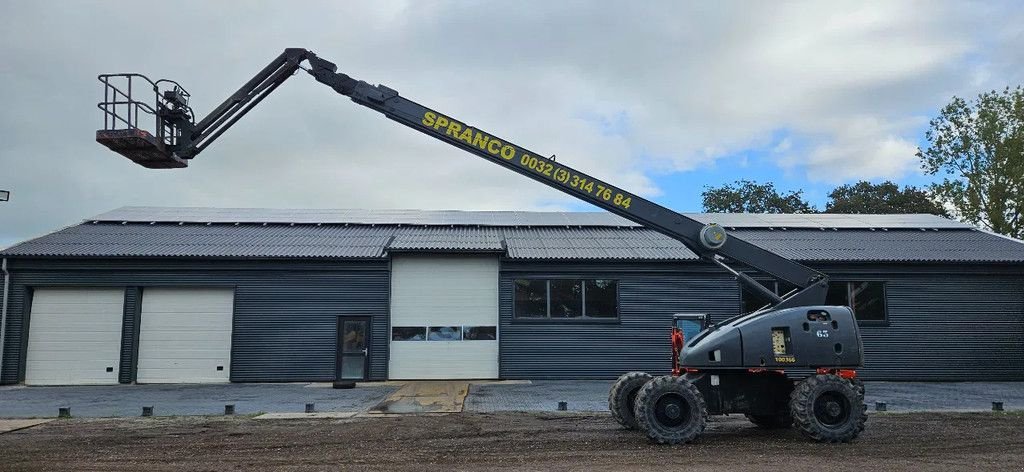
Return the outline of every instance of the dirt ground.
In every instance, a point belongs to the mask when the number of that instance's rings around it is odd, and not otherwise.
[[[692,445],[666,446],[651,445],[638,434],[620,429],[607,414],[464,414],[437,416],[410,416],[340,420],[256,420],[244,417],[196,417],[101,420],[61,420],[25,430],[0,435],[0,470],[341,470],[490,470],[503,468],[525,470],[652,470],[685,465],[686,470],[775,470],[798,471],[841,470],[1024,470],[1024,415],[980,413],[890,414],[870,416],[867,430],[854,444],[826,445],[807,442],[794,431],[772,432],[757,429],[738,416],[715,420],[700,440]]]

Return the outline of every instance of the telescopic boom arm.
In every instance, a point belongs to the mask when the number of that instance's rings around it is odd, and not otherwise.
[[[191,117],[191,110],[179,100],[164,104],[158,92],[157,121],[159,129],[170,128],[170,136],[181,136],[172,141],[140,135],[140,130],[132,129],[131,138],[155,141],[155,146],[167,156],[163,159],[150,148],[143,151],[123,146],[125,131],[108,129],[97,132],[97,140],[146,167],[183,167],[289,77],[302,67],[317,80],[357,103],[384,114],[388,118],[663,234],[679,241],[703,259],[716,264],[735,275],[744,286],[771,301],[772,309],[824,304],[828,277],[813,269],[725,233],[719,225],[707,225],[617,187],[452,117],[402,97],[398,92],[383,85],[372,85],[337,72],[337,66],[304,49],[288,49],[207,116],[197,123],[181,117]],[[747,275],[726,265],[734,261],[796,286],[797,290],[780,297]],[[99,104],[107,115],[111,114],[109,101]],[[100,76],[101,81],[109,85],[110,76]],[[163,92],[164,98],[175,98],[168,92]],[[161,121],[161,114],[170,117]]]

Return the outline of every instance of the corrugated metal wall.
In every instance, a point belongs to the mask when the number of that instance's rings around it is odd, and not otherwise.
[[[861,375],[867,380],[902,380],[949,381],[964,380],[993,381],[1000,380],[1017,381],[1024,380],[1024,278],[966,272],[957,274],[925,273],[881,274],[837,274],[835,278],[855,278],[859,280],[884,280],[887,284],[888,326],[861,326],[865,354],[865,367]]]
[[[628,370],[667,372],[671,366],[667,332],[673,312],[708,312],[717,322],[739,308],[738,288],[732,279],[714,271],[703,271],[697,266],[642,265],[638,264],[578,266],[505,262],[500,278],[501,370],[502,378],[612,378]],[[820,267],[836,280],[876,280],[886,282],[889,325],[861,327],[865,351],[865,367],[860,374],[868,380],[1024,380],[1024,276],[1019,268],[948,266],[878,266]],[[620,280],[620,319],[618,324],[585,324],[566,320],[556,324],[514,320],[512,316],[512,279],[523,276],[601,278],[614,278]]]
[[[2,383],[14,383],[20,380],[26,327],[22,318],[30,301],[28,287],[69,285],[142,287],[149,286],[235,286],[236,292],[232,381],[326,381],[334,379],[336,316],[341,315],[373,315],[371,377],[386,379],[388,330],[388,267],[386,261],[349,262],[113,261],[11,260],[12,281]],[[739,292],[734,280],[714,269],[697,264],[637,263],[566,264],[504,261],[500,278],[500,375],[504,378],[610,378],[630,369],[665,373],[670,366],[667,332],[673,312],[707,312],[718,321],[739,309]],[[878,380],[1024,380],[1024,269],[1009,266],[923,265],[836,265],[819,267],[838,280],[879,280],[887,283],[888,326],[862,326],[866,357],[863,378]],[[522,276],[612,278],[620,280],[620,319],[614,324],[520,322],[512,319],[512,279]],[[125,335],[135,336],[134,314],[139,298],[133,290],[127,290]],[[133,343],[123,342],[121,381],[129,381]]]
[[[143,298],[146,286],[228,286],[236,289],[231,381],[332,381],[335,377],[336,331],[337,317],[341,315],[371,315],[372,319],[370,374],[373,379],[386,379],[388,330],[388,269],[386,261],[349,262],[247,262],[215,261],[199,262],[169,261],[44,261],[11,260],[12,284],[2,383],[16,383],[22,376],[25,325],[22,318],[27,310],[30,287],[55,286],[109,286],[142,287]],[[122,340],[122,365],[131,365],[133,343]],[[133,290],[128,290],[126,316],[139,300]],[[137,326],[125,324],[123,333],[134,338]],[[131,372],[123,369],[120,376],[121,381],[129,381]]]
[[[652,265],[630,264],[607,265],[536,264],[505,262],[500,277],[499,311],[500,325],[500,373],[502,378],[558,379],[563,378],[596,379],[612,378],[630,370],[668,373],[671,365],[671,350],[668,340],[674,313],[708,313],[718,319],[726,317],[739,303],[738,289],[734,280],[727,274],[697,265]],[[615,324],[566,321],[540,321],[514,320],[512,314],[512,281],[520,276],[563,278],[606,278],[619,280],[619,321]]]

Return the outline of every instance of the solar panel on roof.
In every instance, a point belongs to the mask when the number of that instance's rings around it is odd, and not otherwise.
[[[123,207],[89,219],[98,221],[228,223],[364,224],[405,225],[509,226],[639,226],[633,222],[607,212],[552,212],[496,211],[420,210],[314,209],[205,208],[193,207],[172,208],[164,207]],[[896,229],[907,228],[970,229],[970,225],[933,215],[854,215],[832,214],[712,214],[689,213],[685,215],[705,223],[717,223],[725,227],[746,228],[880,228]]]

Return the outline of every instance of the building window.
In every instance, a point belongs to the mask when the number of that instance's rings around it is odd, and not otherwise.
[[[842,305],[851,307],[858,322],[886,322],[887,316],[884,282],[849,281],[830,282],[825,304],[832,305]]]
[[[617,280],[597,279],[516,279],[513,284],[514,288],[514,314],[515,318],[576,319],[615,319],[618,315],[618,284]]]
[[[461,326],[442,326],[438,327],[429,327],[428,336],[428,341],[458,341],[462,340],[462,333]]]
[[[436,326],[434,327],[392,327],[392,341],[455,341],[464,340],[468,341],[481,340],[497,340],[497,326]]]
[[[496,326],[467,326],[463,328],[463,340],[471,341],[474,340],[496,340],[497,336],[497,330]]]
[[[547,298],[547,280],[539,280],[523,279],[521,280],[515,280],[514,299],[515,311],[516,317],[526,318],[527,317],[548,317]]]
[[[618,314],[617,311],[617,282],[612,280],[589,280],[584,281],[585,301],[585,310],[586,316],[596,318],[616,318]]]
[[[392,327],[392,341],[422,341],[426,340],[426,327]]]
[[[887,319],[884,282],[842,281],[832,281],[829,286],[825,304],[830,305],[850,306],[853,310],[856,318],[859,322],[883,322]],[[743,287],[741,291],[741,300],[743,313],[750,313],[768,304],[771,300],[765,300],[756,293]],[[778,295],[785,295],[796,287],[783,282],[762,280],[758,282]]]
[[[764,298],[760,294],[749,289],[741,285],[741,313],[749,313],[757,310],[773,302]],[[758,283],[767,288],[774,293],[781,296],[787,294],[797,287],[786,282],[782,282],[774,280],[758,280]]]
[[[582,304],[583,306],[582,282],[578,280],[548,280],[550,307],[550,318],[577,318],[583,316]]]

